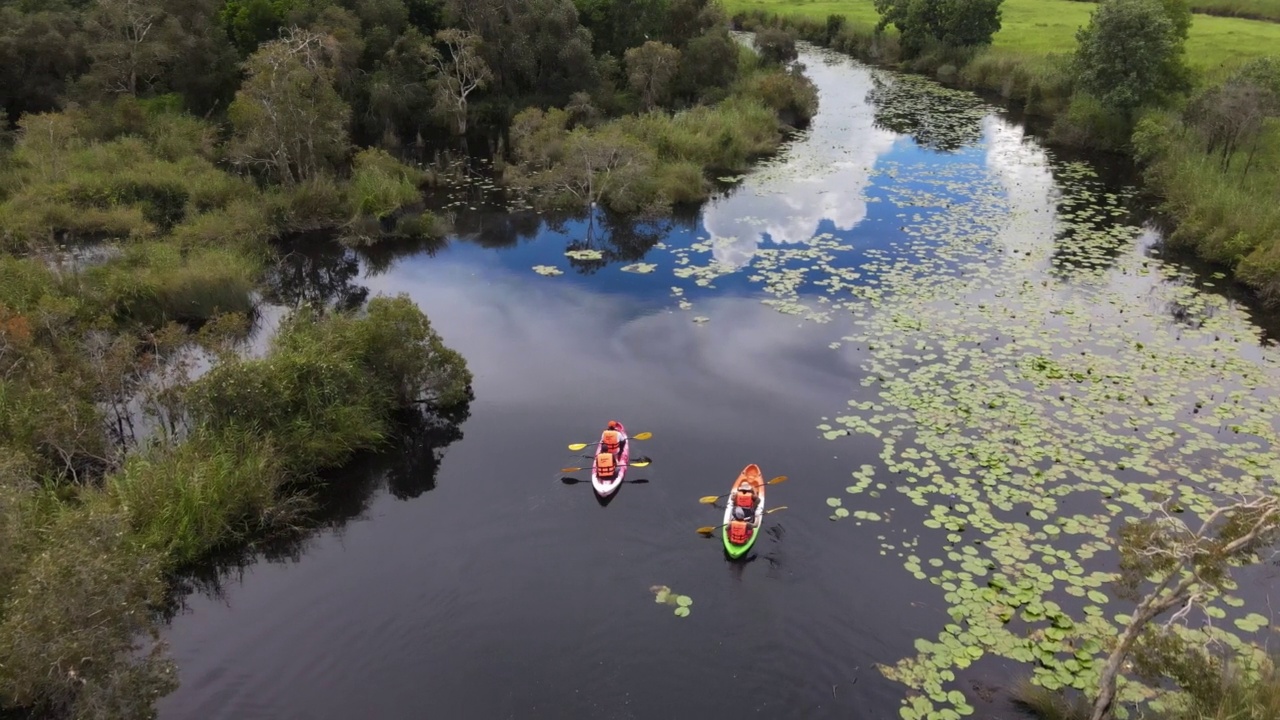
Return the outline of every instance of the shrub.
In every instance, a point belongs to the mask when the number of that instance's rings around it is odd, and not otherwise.
[[[19,576],[0,623],[0,696],[14,704],[90,717],[119,718],[144,716],[154,700],[177,686],[171,666],[156,652],[146,653],[138,639],[155,635],[150,609],[161,601],[165,588],[160,555],[133,542],[126,517],[95,491],[87,491],[83,504],[62,510],[50,524],[40,552],[31,554],[30,561]]]
[[[365,215],[382,218],[406,206],[419,201],[421,197],[419,188],[425,181],[425,173],[402,163],[382,149],[372,148],[359,152],[355,158],[349,194],[350,211],[353,216]]]
[[[215,434],[200,430],[178,445],[157,447],[130,458],[120,470],[108,478],[106,489],[128,518],[131,527],[142,546],[161,555],[172,568],[194,561],[225,544],[244,540],[250,534],[275,524],[290,504],[277,494],[286,477],[268,440],[233,433]]]

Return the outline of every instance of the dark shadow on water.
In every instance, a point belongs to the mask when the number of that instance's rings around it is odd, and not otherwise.
[[[324,531],[340,531],[348,523],[363,516],[374,498],[383,490],[400,500],[412,500],[433,489],[443,456],[449,446],[463,438],[462,426],[470,415],[469,407],[442,414],[407,411],[398,414],[390,441],[378,450],[358,453],[343,468],[321,474],[319,484],[307,494],[311,507],[294,525],[251,544],[219,553],[175,577],[174,588],[160,614],[166,622],[187,610],[185,598],[195,592],[217,599],[225,599],[226,588],[243,580],[245,571],[257,562],[290,563],[299,561],[316,537]]]
[[[336,241],[331,233],[310,233],[291,236],[277,245],[280,258],[268,272],[264,282],[263,298],[266,302],[291,308],[305,304],[342,311],[349,311],[360,307],[368,297],[369,289],[359,282],[361,270],[357,254]]]
[[[984,101],[970,93],[952,90],[921,77],[893,74],[882,71],[872,71],[873,88],[867,93],[866,100],[873,108],[874,123],[877,128],[908,136],[920,147],[942,153],[952,153],[978,144],[983,140],[982,119],[988,113]]]

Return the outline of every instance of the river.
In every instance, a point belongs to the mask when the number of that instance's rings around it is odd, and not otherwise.
[[[945,688],[933,701],[985,717],[1013,717],[1003,690],[1031,670],[974,615],[973,577],[1001,567],[1030,578],[1045,608],[1008,626],[1014,636],[1061,608],[1087,636],[1097,574],[1115,564],[1097,543],[1111,520],[1145,506],[1158,479],[1176,473],[1209,486],[1274,472],[1262,440],[1276,433],[1277,350],[1218,280],[1162,261],[1158,235],[1132,205],[1133,188],[1054,153],[980,99],[804,46],[801,59],[820,91],[821,108],[810,129],[693,216],[664,223],[559,222],[493,205],[484,180],[441,201],[456,215],[457,234],[429,248],[360,254],[317,242],[291,257],[276,296],[354,303],[375,294],[409,293],[475,372],[475,399],[459,428],[427,432],[416,445],[360,461],[328,503],[325,525],[303,543],[209,570],[166,631],[182,686],[160,703],[161,718],[734,718],[895,718],[908,688],[877,669],[958,642],[981,649],[966,660],[934,662]],[[719,542],[694,532],[721,519],[699,496],[720,494],[748,462],[789,480],[769,488],[766,529],[747,562],[727,561]],[[654,437],[632,445],[651,460],[606,504],[585,483],[565,483],[558,468],[583,463],[565,445],[594,440],[610,418]],[[1243,612],[1270,613],[1266,570],[1242,583]],[[1233,422],[1259,445],[1231,452],[1220,430]],[[1200,424],[1230,393],[1245,419],[1216,415],[1219,430]],[[654,597],[662,585],[692,600],[687,617]],[[1070,518],[1059,530],[1017,523]],[[1019,541],[1045,558],[1035,567]],[[970,633],[944,629],[964,618]]]

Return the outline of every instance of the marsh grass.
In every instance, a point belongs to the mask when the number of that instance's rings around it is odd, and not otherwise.
[[[1225,173],[1217,156],[1204,153],[1193,133],[1171,114],[1158,114],[1145,120],[1134,135],[1138,153],[1149,161],[1144,174],[1149,186],[1162,197],[1161,209],[1178,221],[1168,240],[1173,245],[1194,248],[1202,258],[1234,268],[1239,278],[1258,290],[1265,300],[1280,301],[1280,206],[1275,201],[1280,195],[1280,126],[1274,122],[1259,140],[1259,148],[1249,165],[1246,148],[1238,152]]]
[[[84,291],[108,314],[118,320],[136,321],[150,327],[157,327],[169,321],[202,323],[221,313],[251,314],[254,306],[251,292],[262,267],[251,258],[232,249],[204,247],[187,251],[172,243],[148,242],[123,246],[121,255],[85,271]]]
[[[380,219],[407,206],[420,201],[421,197],[420,187],[427,182],[427,174],[397,160],[384,150],[375,148],[360,151],[355,158],[349,193],[350,210],[354,217],[369,216]]]
[[[130,532],[126,517],[100,491],[88,490],[79,504],[66,506],[44,527],[40,551],[29,553],[29,561],[18,573],[0,625],[0,696],[17,705],[87,717],[136,717],[162,693],[173,689],[175,678],[170,667],[157,655],[149,653],[140,640],[154,636],[151,609],[164,597],[163,560],[159,554],[138,544]],[[113,659],[140,652],[140,662],[121,665]]]
[[[106,492],[121,505],[140,544],[161,554],[171,566],[184,566],[227,544],[241,542],[266,527],[278,526],[290,519],[298,507],[280,494],[286,478],[270,441],[244,434],[229,433],[215,434],[201,429],[176,446],[159,446],[132,457],[106,483]]]

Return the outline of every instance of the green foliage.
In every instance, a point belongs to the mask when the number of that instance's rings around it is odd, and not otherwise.
[[[0,697],[11,703],[91,717],[120,718],[146,716],[154,700],[176,687],[173,669],[145,638],[155,638],[151,610],[161,601],[164,588],[161,556],[134,543],[126,517],[95,491],[87,491],[83,508],[62,510],[50,523],[40,549],[20,573],[0,623]]]
[[[471,377],[460,355],[445,346],[420,310],[405,296],[373,299],[364,318],[335,315],[322,317],[309,309],[300,310],[284,323],[265,359],[226,359],[191,386],[191,412],[198,425],[217,433],[241,432],[270,438],[281,466],[291,473],[304,474],[340,463],[357,450],[375,446],[385,438],[393,409],[424,398],[442,407],[453,407],[467,400]]]
[[[1188,70],[1184,60],[1185,18],[1173,16],[1159,0],[1105,0],[1098,7],[1089,25],[1076,33],[1079,44],[1075,59],[1075,70],[1080,88],[1094,96],[1109,110],[1130,117],[1141,106],[1167,104],[1173,95],[1189,88]]]
[[[902,46],[908,57],[917,55],[933,44],[965,48],[989,45],[993,37],[1001,28],[1001,0],[875,0],[876,9],[880,16],[877,32],[892,24],[898,30]]]
[[[776,27],[766,27],[757,31],[753,43],[763,62],[767,64],[778,65],[785,65],[795,60],[798,56],[796,45],[798,37],[796,32],[792,28]]]
[[[1129,143],[1131,123],[1128,117],[1106,106],[1092,95],[1083,92],[1073,95],[1066,111],[1057,116],[1051,129],[1051,136],[1054,141],[1073,147],[1113,152],[1123,151]]]
[[[425,182],[425,173],[402,163],[383,150],[374,148],[361,151],[355,156],[353,173],[350,185],[350,201],[352,214],[356,216],[364,215],[382,218],[420,200],[421,196],[419,187]]]
[[[784,124],[794,127],[804,127],[817,112],[819,99],[816,88],[801,72],[787,71],[758,73],[754,74],[745,81],[743,90],[746,95],[757,99],[777,114]]]
[[[663,32],[669,4],[669,0],[574,0],[581,22],[591,33],[596,53],[611,53],[619,56],[628,49],[640,46],[649,38],[657,38]]]
[[[10,247],[29,247],[65,233],[75,237],[154,237],[180,224],[189,214],[214,211],[257,194],[252,186],[217,169],[202,153],[210,154],[211,128],[187,116],[162,114],[135,120],[135,133],[101,142],[89,134],[104,132],[92,124],[95,116],[70,112],[29,115],[21,120],[19,138],[13,157],[15,187],[0,206],[0,235]]]
[[[681,54],[679,70],[675,79],[676,94],[687,101],[695,102],[710,90],[728,88],[740,72],[741,47],[729,34],[726,28],[714,28],[688,42]]]
[[[639,95],[645,109],[649,110],[668,101],[672,83],[681,64],[681,56],[679,50],[665,43],[654,41],[649,41],[640,46],[627,50],[624,57],[627,71],[628,83],[631,89]]]
[[[243,56],[248,56],[256,50],[259,44],[275,39],[291,9],[295,6],[294,0],[227,0],[219,14],[228,34]]]
[[[229,543],[241,542],[264,528],[277,527],[290,518],[290,510],[299,504],[280,492],[287,478],[271,443],[251,435],[215,434],[200,430],[176,446],[157,446],[130,458],[119,471],[108,478],[105,490],[124,512],[139,543],[174,566],[184,566]]]
[[[49,111],[57,107],[69,82],[74,81],[87,65],[83,39],[78,30],[76,14],[63,10],[48,10],[41,12],[24,12],[9,5],[0,8],[0,107],[4,112],[4,120],[11,123],[23,113]]]
[[[305,181],[333,168],[349,151],[348,131],[351,111],[335,90],[335,61],[339,56],[332,37],[308,31],[290,31],[285,37],[264,44],[246,62],[246,78],[229,110],[230,119],[236,130],[237,137],[232,149],[232,159],[239,167],[261,170],[276,181],[287,184]]]
[[[82,292],[94,305],[119,322],[134,321],[149,327],[158,327],[169,321],[202,323],[220,314],[232,312],[247,314],[254,308],[250,293],[262,268],[252,258],[237,251],[220,247],[203,247],[187,251],[172,243],[150,242],[124,246],[120,255],[86,270]]]

